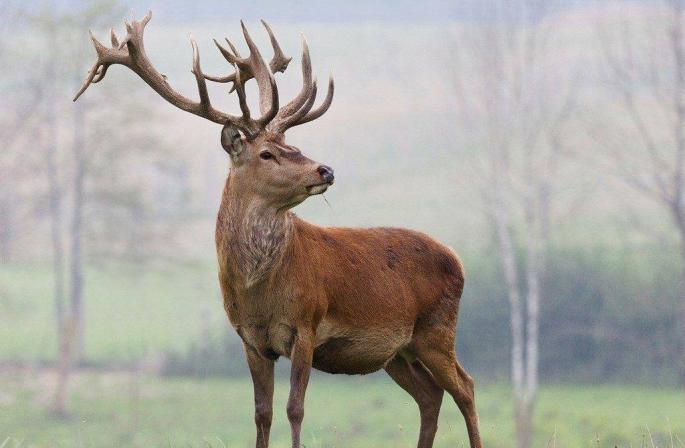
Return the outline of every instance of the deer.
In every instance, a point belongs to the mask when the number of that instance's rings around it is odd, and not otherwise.
[[[100,83],[111,65],[123,65],[134,72],[165,100],[180,109],[221,125],[220,143],[231,161],[217,217],[215,234],[219,284],[228,320],[240,337],[253,384],[257,448],[268,448],[273,409],[274,365],[280,356],[291,360],[290,389],[286,412],[291,428],[292,448],[299,448],[306,391],[312,368],[334,374],[368,374],[382,369],[417,402],[420,414],[419,448],[430,448],[434,442],[444,391],[450,394],[463,415],[471,448],[481,448],[473,379],[456,359],[455,339],[459,306],[464,284],[463,264],[453,250],[422,233],[399,228],[323,228],[301,219],[290,210],[310,197],[322,194],[334,184],[334,169],[309,159],[296,147],[286,144],[284,134],[288,129],[318,119],[331,107],[334,91],[333,77],[329,78],[327,94],[322,103],[314,109],[317,90],[307,42],[303,35],[301,56],[302,88],[292,100],[281,107],[274,73],[284,73],[292,59],[285,56],[270,26],[262,20],[273,50],[273,57],[267,64],[242,20],[240,26],[250,54],[244,58],[230,40],[214,43],[233,70],[227,75],[208,75],[202,72],[197,44],[191,35],[192,66],[200,101],[191,100],[172,88],[166,77],[155,68],[146,54],[142,35],[153,14],[149,12],[142,20],[125,22],[127,33],[121,42],[112,28],[110,48],[101,43],[90,33],[97,57],[73,101],[77,100],[91,84]],[[210,102],[206,81],[231,84],[230,93],[237,93],[241,116],[217,110]],[[253,117],[246,100],[245,84],[253,78],[259,91],[260,117]]]

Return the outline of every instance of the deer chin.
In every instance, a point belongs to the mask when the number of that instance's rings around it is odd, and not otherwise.
[[[306,187],[307,192],[310,196],[317,195],[324,193],[332,183],[326,183],[328,182],[325,183],[317,184]]]

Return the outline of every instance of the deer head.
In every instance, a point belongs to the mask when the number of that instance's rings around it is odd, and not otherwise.
[[[268,205],[280,209],[293,207],[312,195],[321,194],[333,183],[334,177],[331,168],[308,159],[296,148],[286,144],[284,134],[287,129],[320,118],[328,109],[333,99],[334,83],[330,77],[326,98],[318,108],[312,110],[317,92],[317,82],[312,76],[310,56],[306,40],[302,39],[302,68],[303,86],[298,95],[283,107],[279,107],[279,95],[273,73],[285,71],[292,59],[284,55],[269,25],[262,21],[270,39],[274,54],[269,64],[265,62],[242,21],[242,31],[250,53],[248,57],[243,58],[233,44],[226,38],[228,48],[213,40],[217,47],[226,60],[233,66],[234,72],[226,76],[212,76],[202,73],[198,48],[194,38],[190,39],[193,53],[192,72],[195,77],[199,94],[199,102],[191,100],[173,89],[164,75],[156,70],[146,55],[143,40],[144,30],[151,18],[151,11],[140,21],[125,22],[127,35],[121,42],[112,28],[111,33],[111,48],[104,46],[90,33],[97,55],[97,59],[76,95],[74,101],[91,85],[102,80],[111,65],[120,64],[132,70],[163,98],[178,108],[222,125],[221,145],[230,156],[232,166],[231,179],[244,195],[252,194]],[[236,92],[242,115],[236,116],[215,109],[211,104],[205,80],[222,83],[233,83],[230,92]],[[253,118],[246,101],[245,82],[255,79],[259,92],[260,118]]]

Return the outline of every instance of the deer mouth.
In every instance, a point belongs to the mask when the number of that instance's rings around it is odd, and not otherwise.
[[[324,193],[333,182],[325,182],[321,183],[312,185],[306,187],[307,192],[310,196],[312,195],[316,195]]]

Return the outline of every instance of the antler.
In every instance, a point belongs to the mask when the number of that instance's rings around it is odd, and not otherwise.
[[[301,92],[283,108],[279,110],[279,96],[273,74],[276,70],[284,73],[291,59],[284,55],[269,25],[262,21],[269,35],[274,52],[273,58],[267,66],[242,20],[241,25],[250,53],[247,58],[242,58],[233,44],[226,39],[229,49],[223,47],[215,40],[216,45],[222,54],[235,69],[235,73],[222,77],[209,76],[202,73],[198,48],[194,38],[190,38],[193,54],[192,72],[195,76],[200,100],[196,102],[175,91],[168,83],[165,76],[156,70],[145,53],[143,37],[145,28],[152,16],[151,10],[141,21],[125,22],[127,34],[121,43],[112,28],[111,33],[111,48],[105,47],[90,33],[98,57],[73,100],[78,99],[90,85],[101,81],[111,65],[119,64],[128,67],[168,102],[183,110],[223,125],[232,125],[242,130],[249,139],[264,130],[281,133],[290,127],[308,122],[324,114],[331,104],[334,89],[333,80],[329,79],[329,90],[326,98],[319,108],[311,111],[316,95],[316,81],[312,79],[309,50],[303,38],[302,62],[303,84]],[[236,90],[242,115],[237,117],[215,109],[211,104],[205,80],[234,83],[231,92]],[[247,104],[244,83],[254,77],[259,89],[261,118],[252,119]]]
[[[271,132],[282,133],[291,127],[309,122],[323,115],[331,105],[334,92],[334,80],[330,76],[327,95],[322,104],[315,110],[311,111],[317,92],[316,80],[312,78],[312,70],[309,49],[306,39],[302,35],[302,59],[301,63],[302,69],[303,85],[299,94],[285,106],[279,110],[275,117],[270,122],[266,128]],[[229,48],[223,47],[218,41],[213,40],[221,53],[230,64],[241,67],[241,82],[245,82],[254,76],[248,67],[242,66],[239,52],[229,39],[225,38]],[[273,32],[268,24],[262,19],[263,24],[267,31],[274,51],[274,55],[270,63],[270,67],[273,72],[279,71],[284,72],[292,59],[284,55]],[[221,77],[204,75],[207,80],[219,82],[233,82],[234,86],[231,91],[236,88],[235,83],[236,73]],[[247,34],[246,39],[250,45],[251,40]],[[244,33],[246,31],[243,24]]]
[[[276,114],[279,108],[277,87],[273,76],[244,28],[245,35],[251,50],[251,56],[244,62],[243,67],[256,75],[260,91],[262,117],[256,120],[252,119],[247,108],[244,89],[237,89],[243,115],[238,117],[218,110],[211,105],[204,76],[200,66],[199,50],[194,39],[190,37],[193,54],[193,69],[200,98],[199,102],[194,101],[175,91],[168,83],[165,76],[158,72],[147,57],[144,46],[144,30],[153,15],[151,11],[140,21],[125,22],[127,34],[121,43],[112,28],[111,35],[112,48],[107,48],[91,34],[91,38],[97,54],[97,59],[73,100],[78,99],[90,85],[101,81],[111,65],[119,64],[127,67],[134,72],[168,102],[181,109],[220,124],[237,126],[250,137],[261,131]]]

